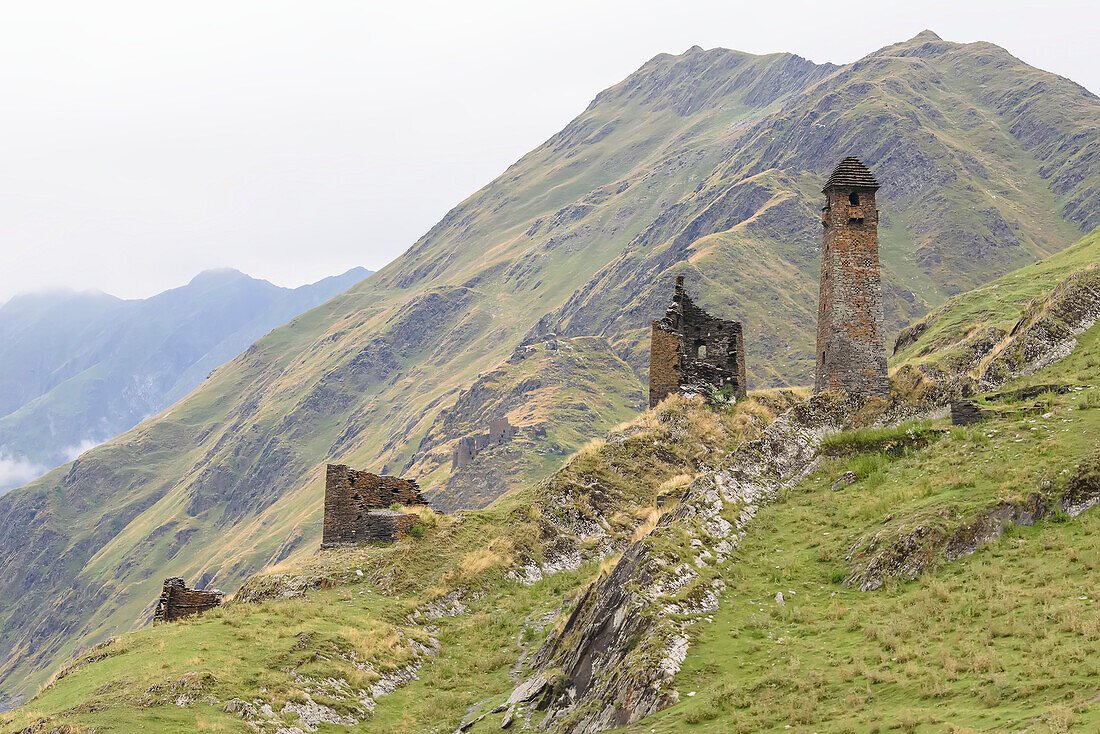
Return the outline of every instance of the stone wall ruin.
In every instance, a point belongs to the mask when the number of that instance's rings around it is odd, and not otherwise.
[[[352,469],[345,465],[327,465],[322,549],[368,542],[392,542],[404,536],[420,519],[415,515],[389,510],[392,505],[428,505],[415,481]]]
[[[673,298],[663,318],[652,322],[650,377],[650,408],[654,407],[663,399],[672,393],[708,395],[711,389],[730,389],[735,398],[744,398],[747,390],[744,345],[742,324],[712,316],[694,304],[685,291],[683,276],[677,276]]]
[[[182,578],[174,577],[164,580],[162,593],[158,601],[153,618],[153,622],[172,622],[187,616],[200,613],[219,606],[224,598],[223,592],[216,590],[207,591],[187,588]]]
[[[488,433],[466,436],[459,439],[452,454],[452,470],[458,469],[472,462],[481,451],[491,446],[501,445],[511,440],[515,434],[517,429],[506,417],[491,420]]]

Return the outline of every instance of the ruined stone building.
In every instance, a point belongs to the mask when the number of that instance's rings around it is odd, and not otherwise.
[[[705,394],[711,387],[719,389],[730,388],[736,398],[744,398],[747,388],[742,324],[712,316],[694,304],[685,291],[683,276],[677,276],[672,302],[663,318],[652,322],[650,373],[650,408],[672,393]]]
[[[182,578],[175,577],[164,580],[162,593],[158,601],[153,618],[153,622],[170,622],[220,606],[224,596],[223,592],[216,590],[207,591],[187,588]]]
[[[460,468],[472,462],[481,451],[491,446],[501,445],[511,440],[514,436],[517,429],[505,417],[491,420],[488,433],[479,434],[472,436],[465,436],[459,439],[452,454],[452,470]]]
[[[817,336],[815,392],[834,390],[854,395],[887,397],[889,393],[884,327],[883,298],[879,267],[878,222],[875,194],[880,185],[864,164],[856,157],[847,157],[834,169],[823,190],[827,200],[822,213],[823,236],[819,310]]]
[[[382,476],[341,465],[327,465],[322,548],[376,541],[390,542],[404,536],[420,519],[414,514],[397,512],[389,509],[392,505],[427,505],[416,482],[391,476]]]

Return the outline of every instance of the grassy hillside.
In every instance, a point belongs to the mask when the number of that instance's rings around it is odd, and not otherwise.
[[[248,730],[236,713],[221,710],[230,698],[261,698],[278,709],[305,698],[304,684],[314,699],[361,719],[373,709],[380,730],[416,731],[426,715],[440,721],[459,719],[480,692],[504,687],[520,650],[545,633],[537,618],[561,608],[562,595],[571,596],[598,571],[600,557],[651,528],[661,510],[699,467],[717,461],[745,435],[755,435],[768,410],[755,404],[731,415],[718,414],[676,398],[583,450],[542,486],[522,489],[484,510],[453,515],[425,515],[430,530],[421,538],[407,538],[393,546],[326,551],[301,564],[285,564],[251,580],[239,597],[266,601],[239,604],[175,625],[143,630],[88,654],[86,660],[103,658],[92,666],[78,665],[8,722],[30,723],[42,713],[81,708],[68,721],[121,730],[154,720],[167,728],[195,719],[164,707],[180,688],[205,711],[198,718],[213,730]],[[439,694],[419,702],[377,696],[377,704],[360,702],[385,675],[429,663],[416,686],[429,686]],[[562,563],[564,570],[529,586],[514,580],[523,567],[560,554],[577,560]],[[326,697],[302,678],[342,678],[351,687]],[[607,528],[598,541],[584,536],[591,522]],[[103,687],[100,671],[128,682]],[[436,656],[435,645],[462,653],[456,658]],[[214,653],[220,662],[208,666],[203,652]],[[425,647],[418,655],[409,652],[413,640]],[[527,624],[531,638],[515,636]],[[454,591],[462,590],[463,600],[456,606]],[[433,602],[432,609],[416,614],[417,609]],[[453,614],[470,604],[471,613]],[[166,696],[147,695],[154,688]]]
[[[678,702],[623,731],[1050,731],[1091,730],[1100,725],[1100,670],[1090,654],[1100,634],[1096,615],[1098,510],[1082,508],[1100,497],[1100,323],[1080,333],[1069,356],[977,398],[992,414],[988,421],[962,429],[934,416],[880,428],[858,427],[823,438],[813,470],[749,514],[726,561],[702,563],[704,586],[721,589],[714,606],[695,610],[687,602],[701,585],[671,588],[665,599],[684,606],[670,621],[686,624],[689,645],[670,685]],[[582,450],[545,482],[513,492],[484,510],[441,516],[423,509],[426,534],[396,544],[323,552],[303,562],[286,562],[249,581],[234,604],[195,619],[133,633],[88,653],[26,707],[0,719],[8,729],[65,723],[105,731],[149,730],[272,731],[289,726],[333,732],[352,726],[387,732],[452,731],[465,720],[472,732],[500,730],[509,693],[533,672],[532,661],[547,640],[566,639],[567,622],[638,543],[683,560],[698,551],[677,525],[686,488],[705,484],[800,395],[756,392],[751,399],[720,410],[675,397]],[[1015,322],[1076,269],[1092,267],[1092,237],[1048,261],[1008,276],[984,299],[968,293],[951,301],[937,317],[962,326],[967,313]],[[913,345],[923,358],[952,349],[930,328]],[[538,724],[544,714],[534,706],[518,709],[518,723]],[[1018,286],[1013,306],[1004,305],[1005,289]],[[551,686],[558,696],[569,680]]]
[[[552,338],[525,341],[501,366],[481,376],[446,409],[421,441],[416,453],[400,473],[434,489],[433,505],[447,512],[456,508],[484,506],[513,488],[534,484],[552,472],[578,446],[634,415],[643,399],[643,388],[635,372],[615,354],[608,343],[600,337]],[[478,454],[471,463],[452,472],[451,457],[459,438],[487,432],[491,419],[505,417],[517,430],[516,436],[502,447],[491,447]]]
[[[807,382],[816,288],[820,182],[840,157],[859,153],[885,183],[881,193],[887,311],[896,327],[960,290],[1070,245],[1094,218],[1096,98],[1068,80],[1028,67],[991,44],[952,44],[924,34],[846,66],[816,65],[788,54],[758,56],[720,49],[657,56],[623,82],[600,94],[571,124],[458,206],[399,258],[370,279],[266,336],[173,407],[67,466],[0,500],[0,651],[0,691],[7,695],[34,689],[67,655],[144,621],[163,577],[173,574],[231,590],[267,564],[308,558],[319,539],[322,466],[334,460],[366,469],[422,471],[437,494],[452,486],[444,456],[454,409],[483,376],[503,365],[527,336],[601,337],[614,351],[605,364],[630,364],[643,382],[647,323],[662,311],[675,273],[687,274],[689,290],[718,315],[745,319],[752,387]],[[604,430],[587,410],[555,416],[563,456],[590,431]],[[509,483],[495,481],[491,464],[463,488],[470,502],[485,502]],[[545,445],[530,443],[522,460],[537,473],[553,470]],[[619,419],[628,381],[616,378],[604,416]]]

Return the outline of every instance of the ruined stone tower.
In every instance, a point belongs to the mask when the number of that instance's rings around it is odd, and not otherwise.
[[[746,372],[742,324],[712,316],[694,304],[685,291],[683,276],[676,276],[673,298],[663,318],[652,322],[650,378],[650,408],[672,393],[706,395],[710,388],[729,388],[736,399],[746,396]]]
[[[879,184],[864,164],[856,157],[847,157],[835,169],[822,190],[827,200],[822,212],[823,239],[817,343],[815,392],[834,390],[853,395],[887,397],[889,393],[886,350],[884,340],[884,319],[877,228],[878,219],[874,196]]]
[[[331,465],[327,465],[324,505],[324,516],[321,548],[327,548],[373,541],[391,542],[404,536],[419,520],[417,515],[390,510],[391,505],[427,505],[416,482],[392,476],[382,476],[341,465]]]

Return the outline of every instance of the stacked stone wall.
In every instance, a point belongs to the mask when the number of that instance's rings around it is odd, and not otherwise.
[[[679,347],[680,341],[678,334],[662,325],[661,321],[653,321],[652,326],[650,373],[650,388],[649,392],[650,408],[654,407],[662,400],[679,389],[680,383],[679,371],[680,365]]]
[[[154,613],[154,622],[171,622],[191,615],[200,613],[219,606],[225,595],[220,591],[214,590],[208,591],[187,588],[182,578],[174,577],[165,580],[162,591]]]
[[[416,482],[391,476],[382,476],[341,465],[328,465],[326,475],[326,483],[322,548],[376,541],[391,541],[404,534],[417,520],[416,515],[407,515],[387,510],[392,505],[427,505]],[[397,514],[410,520],[398,522],[392,518]],[[398,535],[394,529],[399,526],[404,528]]]
[[[671,393],[706,394],[711,389],[730,389],[735,397],[745,397],[747,390],[744,345],[742,324],[712,316],[694,304],[684,290],[682,276],[678,276],[672,302],[663,318],[652,323],[650,378],[650,407],[654,407]]]
[[[373,541],[390,542],[396,541],[408,534],[409,529],[419,522],[419,518],[414,514],[400,512],[388,510],[376,510],[367,513],[364,519],[363,527],[364,531]]]
[[[489,431],[485,433],[462,437],[457,441],[456,446],[452,454],[452,470],[462,468],[470,463],[485,449],[491,446],[502,445],[508,442],[515,436],[517,429],[505,417],[492,420],[489,426]]]

